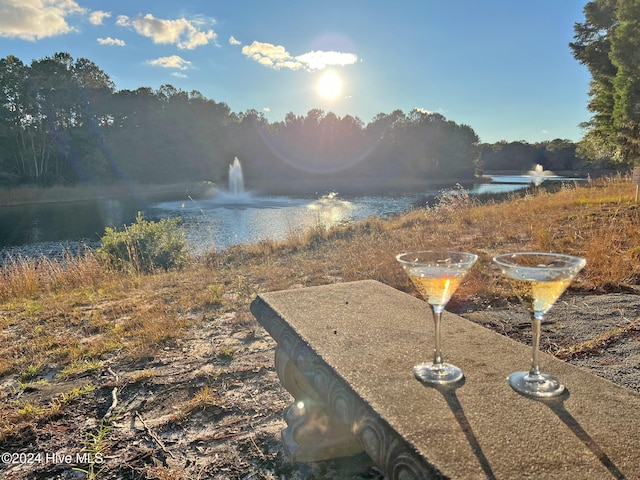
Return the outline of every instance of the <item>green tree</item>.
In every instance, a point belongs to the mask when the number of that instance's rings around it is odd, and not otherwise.
[[[618,132],[618,144],[622,157],[627,159],[628,163],[640,164],[640,21],[640,3],[636,0],[618,0],[618,24],[613,33],[611,44],[611,59],[617,70],[613,83],[614,93],[613,123]]]
[[[638,33],[640,26],[640,4],[635,0],[593,0],[584,6],[585,21],[574,25],[575,41],[570,44],[574,57],[588,68],[592,77],[589,94],[591,98],[588,107],[593,114],[592,118],[582,126],[588,130],[580,144],[578,152],[594,160],[602,161],[609,158],[623,165],[630,165],[640,161],[640,37]]]
[[[89,60],[80,59],[75,62],[68,53],[57,53],[53,56],[34,61],[28,67],[12,55],[0,61],[0,140],[3,146],[0,163],[6,173],[28,182],[59,181],[66,182],[100,177],[105,165],[99,126],[108,120],[105,102],[113,88],[113,84],[105,73]]]
[[[34,140],[36,120],[34,116],[36,111],[36,103],[29,91],[27,81],[29,68],[17,57],[11,55],[0,60],[0,146],[0,167],[4,178],[16,180],[26,177],[34,166],[33,159],[27,154],[30,144],[35,148]]]

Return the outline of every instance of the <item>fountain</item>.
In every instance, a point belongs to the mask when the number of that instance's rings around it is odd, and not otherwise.
[[[241,165],[239,159],[235,156],[233,163],[229,165],[228,184],[229,192],[234,195],[241,195],[245,193],[244,188],[244,179]]]
[[[537,187],[541,185],[546,178],[556,176],[553,172],[549,170],[544,170],[542,164],[536,164],[533,170],[527,172],[527,175],[532,178],[532,183]]]
[[[255,201],[253,194],[249,191],[245,190],[244,179],[241,163],[237,157],[234,157],[234,161],[229,165],[228,180],[228,187],[226,190],[222,189],[216,189],[212,199],[213,203],[220,205],[246,205]]]
[[[216,207],[241,208],[239,209],[252,208],[275,208],[290,205],[290,199],[283,197],[276,197],[262,196],[259,191],[245,188],[245,184],[243,171],[241,163],[238,157],[234,157],[233,163],[229,164],[227,188],[213,188],[210,192],[208,201],[211,206]]]

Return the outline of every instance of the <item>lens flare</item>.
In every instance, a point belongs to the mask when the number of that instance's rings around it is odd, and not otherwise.
[[[316,86],[317,93],[324,98],[331,100],[337,98],[340,94],[342,90],[342,81],[340,77],[334,72],[327,72],[322,74]]]

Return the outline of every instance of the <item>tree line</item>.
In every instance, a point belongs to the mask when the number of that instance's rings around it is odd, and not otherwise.
[[[576,145],[566,140],[530,144],[523,142],[482,144],[471,126],[457,124],[438,114],[416,109],[406,113],[400,110],[379,114],[366,126],[359,118],[348,115],[342,117],[316,108],[301,116],[289,112],[282,121],[270,122],[257,110],[235,113],[225,103],[206,98],[198,91],[186,92],[166,84],[157,89],[115,90],[114,81],[92,61],[61,52],[26,64],[13,55],[0,59],[0,185],[100,183],[134,182],[139,183],[170,183],[206,180],[221,183],[226,181],[228,166],[236,155],[241,159],[247,182],[270,184],[288,190],[299,184],[308,189],[329,188],[335,185],[397,185],[471,179],[478,170],[526,170],[538,163],[549,169],[574,170],[584,163],[576,154]]]

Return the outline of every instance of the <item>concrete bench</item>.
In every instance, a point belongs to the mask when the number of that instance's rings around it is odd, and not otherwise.
[[[427,387],[413,377],[412,365],[433,355],[433,326],[428,305],[423,301],[372,280],[260,294],[251,305],[252,313],[276,341],[276,366],[281,383],[296,399],[286,412],[287,428],[283,430],[283,441],[293,460],[304,462],[352,455],[364,450],[390,479],[447,478],[548,479],[617,478],[640,479],[640,395],[543,353],[540,357],[541,369],[560,378],[568,389],[563,396],[552,400],[539,400],[521,396],[510,388],[505,379],[513,371],[529,368],[531,348],[447,312],[443,318],[443,346],[445,359],[463,368],[465,379],[452,387]]]

